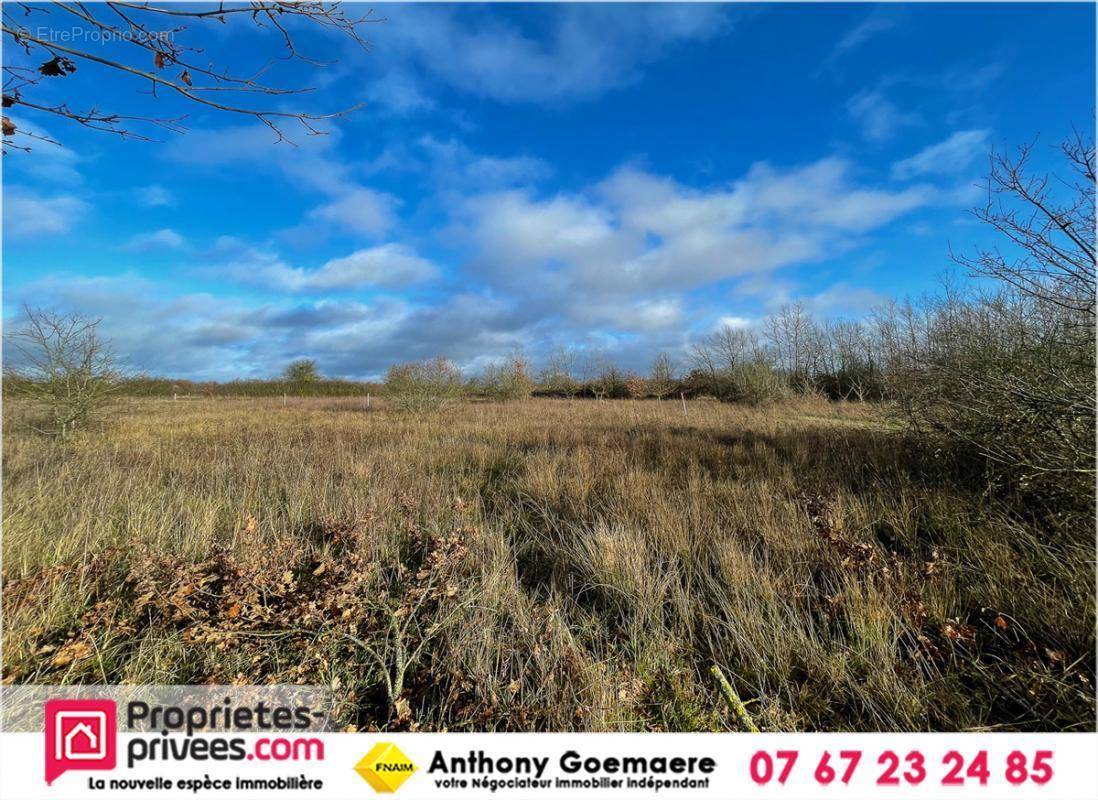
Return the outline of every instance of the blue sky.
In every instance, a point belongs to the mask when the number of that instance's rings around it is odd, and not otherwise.
[[[752,324],[787,301],[801,300],[822,317],[858,317],[884,298],[932,290],[955,250],[991,241],[969,215],[989,151],[1039,138],[1037,165],[1055,166],[1052,146],[1076,128],[1094,131],[1094,5],[807,5],[378,6],[368,53],[331,37],[304,32],[302,47],[340,60],[328,68],[277,64],[273,77],[319,88],[300,103],[318,111],[368,103],[317,138],[288,126],[292,147],[246,117],[199,112],[87,65],[49,85],[72,105],[188,114],[186,135],[162,134],[163,142],[122,141],[13,108],[15,123],[61,141],[4,157],[4,311],[10,325],[23,302],[104,316],[103,328],[132,367],[155,374],[204,379],[273,376],[293,357],[314,357],[328,376],[372,377],[396,361],[443,354],[470,371],[521,347],[537,361],[558,344],[575,345],[642,369],[660,349],[678,355],[722,322]],[[208,54],[242,71],[260,66],[275,44],[269,35],[237,23],[203,34]]]

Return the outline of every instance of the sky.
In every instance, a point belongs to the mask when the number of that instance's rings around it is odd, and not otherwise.
[[[887,298],[931,292],[951,265],[949,253],[995,243],[972,217],[989,153],[1036,140],[1035,167],[1057,168],[1053,147],[1076,128],[1093,137],[1095,102],[1095,10],[1093,4],[808,4],[574,5],[376,5],[366,51],[333,34],[301,29],[298,44],[332,65],[274,62],[269,79],[317,88],[303,97],[267,99],[270,106],[319,112],[365,105],[313,136],[290,123],[284,143],[252,118],[194,108],[89,62],[44,89],[73,106],[163,116],[186,113],[186,134],[150,131],[160,142],[125,141],[19,107],[7,109],[16,125],[57,140],[3,156],[3,303],[5,327],[17,325],[23,303],[104,318],[100,327],[129,368],[154,375],[205,380],[273,377],[295,358],[314,358],[326,377],[374,378],[396,362],[443,355],[471,373],[520,349],[537,364],[562,344],[642,371],[661,350],[684,362],[690,344],[722,325],[751,326],[786,303],[801,302],[821,318],[858,318]],[[276,33],[239,22],[196,27],[185,34],[210,60],[252,73],[279,49]],[[5,40],[5,58],[21,58]]]

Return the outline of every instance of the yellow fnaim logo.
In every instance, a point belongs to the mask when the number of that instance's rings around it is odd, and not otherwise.
[[[383,742],[376,744],[353,768],[379,793],[391,793],[396,791],[418,768],[395,744]]]

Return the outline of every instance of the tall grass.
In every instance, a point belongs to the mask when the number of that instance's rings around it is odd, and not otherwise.
[[[759,409],[707,402],[658,402],[533,400],[511,404],[469,403],[415,416],[353,398],[133,400],[108,429],[57,440],[34,435],[19,426],[27,407],[5,403],[4,498],[4,676],[8,682],[320,682],[341,695],[346,725],[395,729],[718,730],[736,727],[708,672],[714,663],[725,671],[763,730],[1094,729],[1094,532],[1087,508],[1039,514],[966,478],[963,465],[918,447],[875,406],[802,400]]]

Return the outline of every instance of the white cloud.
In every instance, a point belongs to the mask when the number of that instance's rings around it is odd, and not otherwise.
[[[846,33],[836,46],[841,51],[847,51],[857,47],[877,34],[895,28],[896,21],[877,16],[867,18]]]
[[[841,315],[854,315],[859,316],[885,301],[885,297],[874,290],[864,287],[857,287],[844,282],[840,282],[806,299],[806,304],[810,311],[822,317]]]
[[[249,166],[265,172],[280,174],[297,188],[332,195],[339,194],[355,186],[349,165],[339,158],[336,150],[342,135],[337,127],[331,127],[325,134],[301,137],[290,143],[278,140],[268,127],[258,124],[192,130],[185,136],[175,138],[164,146],[164,153],[173,161],[217,172],[223,168]]]
[[[683,302],[677,298],[640,301],[634,305],[631,317],[631,329],[649,330],[658,329],[666,329],[677,327],[682,321],[684,314]]]
[[[62,194],[47,196],[28,191],[14,185],[4,191],[3,214],[4,235],[9,240],[16,241],[67,233],[89,208],[88,203],[73,194]]]
[[[833,61],[845,54],[859,47],[866,42],[880,34],[896,28],[897,19],[875,10],[857,24],[848,30],[836,44],[828,60]]]
[[[864,137],[871,141],[883,141],[890,138],[903,128],[918,124],[921,120],[918,114],[911,112],[903,112],[879,90],[859,92],[847,102],[847,109],[851,116],[859,123]]]
[[[478,154],[456,139],[441,140],[428,135],[420,138],[416,145],[424,154],[427,161],[426,169],[430,171],[435,182],[445,188],[477,189],[494,188],[536,182],[550,175],[553,171],[546,162],[537,158],[523,155],[503,157]]]
[[[474,227],[472,233],[477,245],[490,261],[492,270],[556,260],[585,261],[628,256],[628,251],[620,240],[609,211],[599,207],[583,197],[562,195],[544,200],[534,199],[528,191],[512,190],[473,198],[466,203],[465,213],[471,217]]]
[[[309,136],[293,143],[279,142],[277,136],[267,126],[258,123],[189,130],[186,136],[174,138],[163,146],[168,157],[178,162],[205,167],[219,167],[247,163],[257,165],[283,165],[299,174],[307,177],[310,170],[296,168],[293,163],[304,160],[308,168],[317,155],[330,151],[339,138],[338,128],[323,136]]]
[[[863,235],[938,199],[933,189],[919,185],[898,190],[856,184],[849,161],[827,158],[790,170],[759,163],[733,184],[702,190],[686,187],[671,179],[630,167],[621,169],[587,191],[539,198],[529,191],[514,190],[484,194],[465,201],[459,228],[475,252],[469,269],[497,292],[520,299],[529,314],[559,314],[585,325],[607,324],[616,328],[629,318],[634,329],[670,325],[686,292],[833,256],[855,247]]]
[[[978,67],[967,64],[954,70],[944,78],[951,91],[960,92],[980,92],[985,90],[1006,72],[1006,63],[996,60]]]
[[[146,253],[167,250],[175,250],[184,247],[185,241],[181,235],[169,228],[165,228],[155,231],[136,235],[129,240],[124,249],[134,252]]]
[[[305,287],[318,289],[335,288],[348,288],[364,285],[372,285],[393,288],[401,287],[427,280],[435,276],[437,271],[433,264],[417,255],[411,248],[400,244],[391,243],[371,248],[359,250],[347,256],[330,260],[316,271],[303,273]]]
[[[591,98],[638,79],[641,67],[659,58],[670,47],[708,39],[729,30],[729,10],[718,6],[688,5],[639,5],[626,14],[594,5],[564,6],[540,9],[547,31],[536,36],[502,16],[480,14],[474,9],[454,9],[443,6],[395,6],[388,10],[384,36],[377,40],[373,52],[382,76],[369,84],[372,97],[399,111],[413,110],[429,104],[420,83],[427,77],[467,93],[503,102],[561,103]]]
[[[437,105],[432,99],[424,94],[419,82],[405,70],[394,69],[381,77],[366,84],[365,94],[371,103],[395,115],[407,115],[417,112],[433,110]]]
[[[753,323],[751,319],[743,316],[726,315],[718,318],[715,327],[716,330],[727,328],[732,329],[746,329],[752,327]]]
[[[987,154],[989,130],[967,130],[956,132],[943,141],[927,147],[910,157],[893,164],[892,175],[900,180],[928,174],[953,174],[961,171],[970,166],[978,157]]]
[[[434,278],[439,273],[434,264],[418,255],[413,249],[401,244],[389,243],[383,245],[362,249],[343,257],[332,259],[315,269],[290,266],[273,254],[252,249],[243,249],[235,259],[215,272],[237,280],[292,292],[335,291],[369,287],[393,289],[402,288]]]
[[[209,262],[225,262],[265,264],[274,262],[278,260],[277,254],[272,251],[263,250],[237,237],[229,235],[222,235],[217,237],[212,245],[200,254],[203,259]]]
[[[341,157],[336,148],[341,136],[337,128],[331,129],[327,135],[308,136],[293,145],[277,141],[269,129],[261,125],[193,131],[168,145],[168,155],[174,160],[207,168],[248,165],[280,175],[298,191],[303,190],[317,193],[327,198],[309,211],[305,223],[286,232],[297,238],[327,234],[332,229],[373,237],[390,230],[396,223],[395,209],[399,202],[394,196],[362,185],[356,178],[354,162]]]
[[[176,201],[174,196],[169,190],[162,186],[157,184],[152,184],[147,186],[139,188],[136,192],[136,198],[140,204],[150,207],[163,207],[174,206]]]
[[[341,192],[336,198],[311,210],[308,215],[311,221],[330,223],[353,233],[375,236],[382,234],[392,228],[397,220],[393,210],[399,201],[391,195],[362,187],[353,187]]]
[[[598,327],[609,327],[615,330],[630,333],[648,333],[681,329],[686,315],[685,305],[681,297],[670,297],[640,300],[623,304],[587,303],[582,296],[572,299],[571,318],[580,324]]]
[[[933,196],[929,187],[920,186],[897,190],[855,186],[850,178],[851,164],[844,159],[829,157],[799,168],[782,172],[764,164],[754,166],[736,188],[748,209],[747,218],[756,221],[765,219],[788,228],[807,227],[820,231],[863,232],[879,227],[915,208],[929,203]]]

